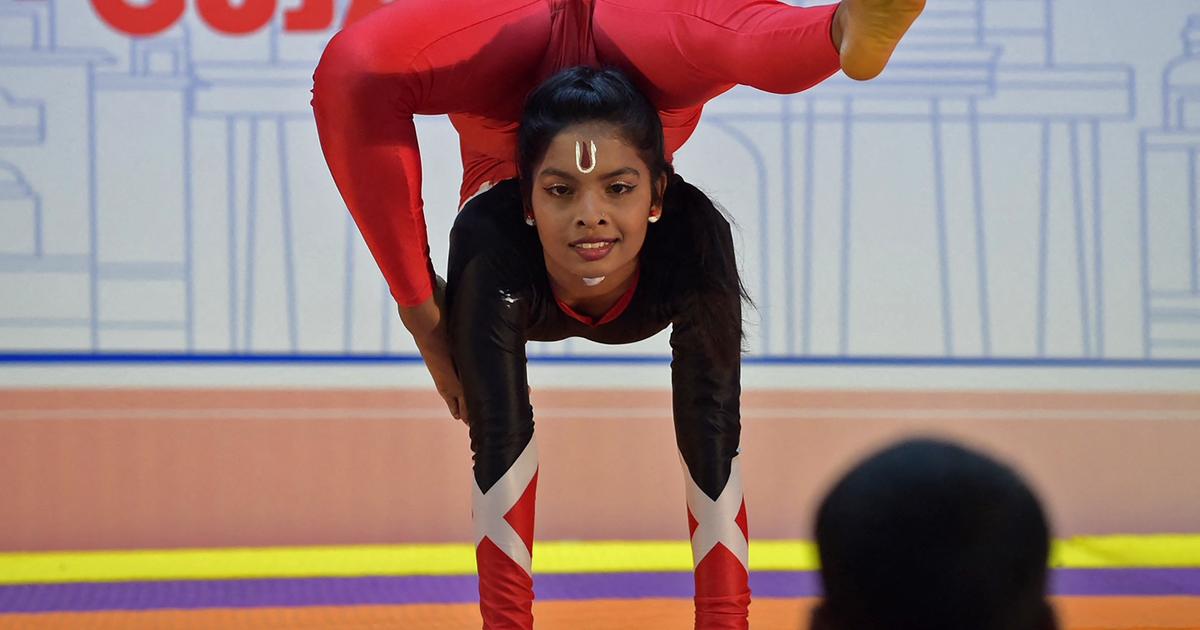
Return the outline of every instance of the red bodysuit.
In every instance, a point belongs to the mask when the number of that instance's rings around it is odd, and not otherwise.
[[[447,114],[460,135],[464,178],[460,193],[465,201],[485,183],[516,177],[516,129],[526,94],[556,71],[576,65],[615,66],[625,72],[661,112],[668,157],[684,143],[697,126],[704,103],[740,83],[774,93],[799,93],[839,70],[839,56],[831,41],[831,23],[836,4],[805,9],[770,0],[398,0],[344,29],[330,42],[314,75],[313,105],[323,151],[336,183],[399,305],[416,306],[433,294],[421,192],[421,166],[412,114]]]

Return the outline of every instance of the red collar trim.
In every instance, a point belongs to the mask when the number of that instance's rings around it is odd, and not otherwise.
[[[640,268],[635,271],[632,284],[616,303],[602,316],[598,319],[579,313],[561,300],[556,295],[555,299],[560,309],[566,314],[576,320],[590,327],[594,327],[606,324],[618,318],[626,309],[632,300],[640,277]]]

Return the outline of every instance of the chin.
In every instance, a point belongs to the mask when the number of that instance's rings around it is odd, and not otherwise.
[[[606,276],[611,274],[613,270],[610,265],[597,265],[593,266],[589,265],[585,265],[580,267],[576,273],[581,277],[593,277]]]

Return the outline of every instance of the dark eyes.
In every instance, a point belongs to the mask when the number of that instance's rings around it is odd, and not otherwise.
[[[615,183],[609,186],[609,191],[613,193],[618,195],[622,195],[632,191],[635,186],[623,183]]]
[[[552,197],[565,197],[570,196],[574,192],[569,186],[562,184],[556,184],[545,187],[545,191]],[[624,195],[634,190],[637,186],[618,182],[608,186],[607,191],[611,194],[618,196]]]

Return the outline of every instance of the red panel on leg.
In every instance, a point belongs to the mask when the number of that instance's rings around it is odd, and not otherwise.
[[[698,527],[698,521],[696,520],[689,507],[687,511],[689,530],[689,535],[690,537],[694,536],[695,532]]]
[[[532,602],[534,597],[532,587],[532,577],[485,536],[478,546],[476,552],[479,577],[480,605],[484,630],[533,630]]]
[[[520,498],[509,511],[505,514],[504,518],[524,542],[531,555],[534,536],[536,489],[538,474],[536,471],[529,484]]]
[[[748,608],[750,600],[747,571],[738,558],[723,545],[718,543],[697,566],[695,572],[696,593],[695,598],[695,630],[748,630]]]
[[[739,512],[735,520],[736,524],[738,525],[745,539],[749,541],[748,530],[748,521],[745,500],[743,499]]]

